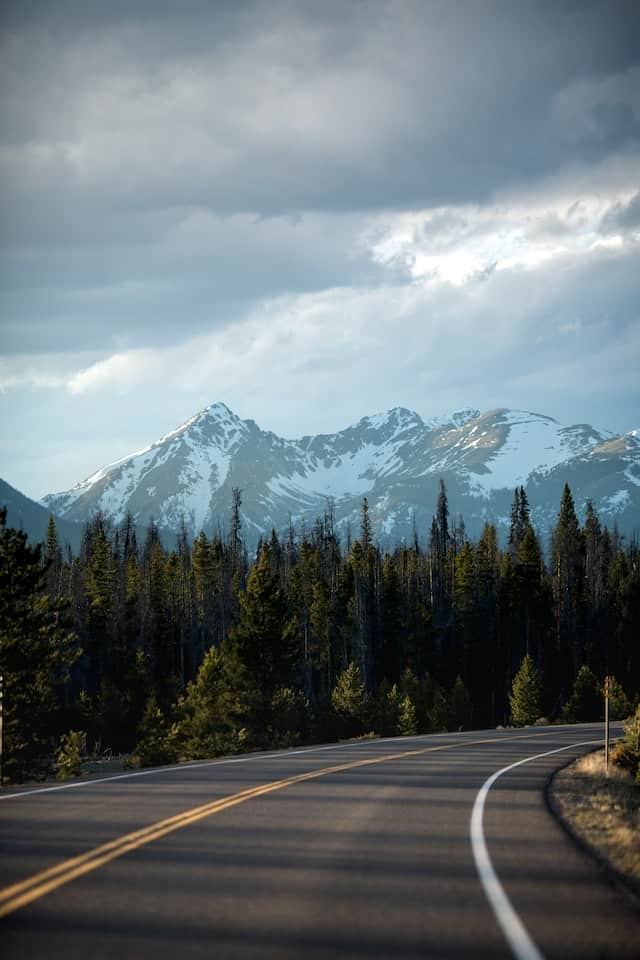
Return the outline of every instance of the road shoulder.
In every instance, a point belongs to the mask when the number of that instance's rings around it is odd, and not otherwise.
[[[604,751],[600,750],[565,765],[555,772],[547,784],[546,798],[549,808],[564,830],[578,846],[595,860],[608,880],[621,890],[634,906],[640,911],[640,789],[625,772],[610,766],[609,776],[604,775]]]

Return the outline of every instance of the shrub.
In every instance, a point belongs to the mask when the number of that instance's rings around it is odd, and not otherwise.
[[[624,739],[613,748],[612,755],[612,760],[621,767],[630,771],[630,773],[640,781],[640,704],[634,714],[623,725],[625,733]]]
[[[56,771],[58,779],[67,779],[81,775],[82,771],[81,764],[86,748],[86,734],[82,731],[71,731],[61,737],[60,744],[56,756]]]

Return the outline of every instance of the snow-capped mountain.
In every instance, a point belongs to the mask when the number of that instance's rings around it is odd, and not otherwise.
[[[640,527],[640,439],[636,431],[622,436],[599,431],[586,424],[563,426],[548,416],[499,408],[482,414],[473,408],[425,421],[416,413],[401,407],[366,418],[338,433],[287,440],[260,429],[253,420],[242,420],[222,403],[215,403],[145,449],[106,466],[69,491],[49,495],[42,500],[51,511],[70,520],[85,520],[99,508],[117,524],[129,512],[143,527],[152,517],[165,532],[177,530],[183,518],[191,534],[226,526],[234,487],[241,488],[244,532],[250,542],[273,527],[282,531],[292,521],[312,523],[331,499],[338,524],[357,526],[363,496],[368,496],[373,522],[381,539],[393,541],[413,536],[414,523],[419,536],[425,537],[435,508],[440,477],[446,481],[452,517],[462,513],[468,531],[475,536],[488,519],[505,532],[515,485],[526,486],[535,523],[544,534],[554,522],[563,485],[569,482],[579,511],[590,498],[604,521],[629,531]]]

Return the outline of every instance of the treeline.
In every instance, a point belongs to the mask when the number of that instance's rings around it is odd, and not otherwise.
[[[365,498],[358,539],[342,544],[330,508],[309,530],[261,541],[250,563],[242,535],[240,491],[234,491],[228,536],[200,534],[192,543],[183,529],[173,550],[166,550],[153,523],[140,544],[131,518],[113,530],[99,513],[87,525],[78,557],[63,554],[52,518],[43,547],[31,548],[21,533],[6,528],[1,512],[1,662],[5,699],[5,775],[17,780],[46,767],[61,736],[70,730],[82,731],[90,751],[135,752],[143,763],[202,757],[224,752],[363,734],[369,731],[384,734],[492,726],[511,722],[513,681],[526,657],[538,676],[540,714],[552,719],[596,719],[600,708],[599,683],[606,674],[617,678],[618,710],[626,713],[640,688],[640,570],[638,545],[605,528],[590,505],[584,525],[579,525],[569,487],[565,487],[546,562],[522,486],[515,491],[508,544],[501,550],[495,528],[488,523],[476,543],[467,538],[462,520],[452,525],[443,483],[425,548],[418,541],[384,553],[374,541]]]

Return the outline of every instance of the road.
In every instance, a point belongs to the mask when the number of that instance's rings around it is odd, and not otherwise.
[[[551,770],[592,747],[580,744],[601,738],[602,726],[584,726],[477,732],[342,744],[189,765],[47,790],[5,791],[0,801],[0,911],[2,957],[55,958],[260,958],[505,958],[563,960],[612,957],[621,960],[640,957],[640,914],[634,904],[607,882],[599,867],[572,842],[547,811],[543,789]],[[525,940],[514,944],[508,917],[495,915],[483,846],[490,871],[516,924],[521,924]],[[538,757],[504,772],[485,790],[483,811],[478,809],[480,790],[493,773],[529,757]],[[475,803],[475,835],[470,826]]]

